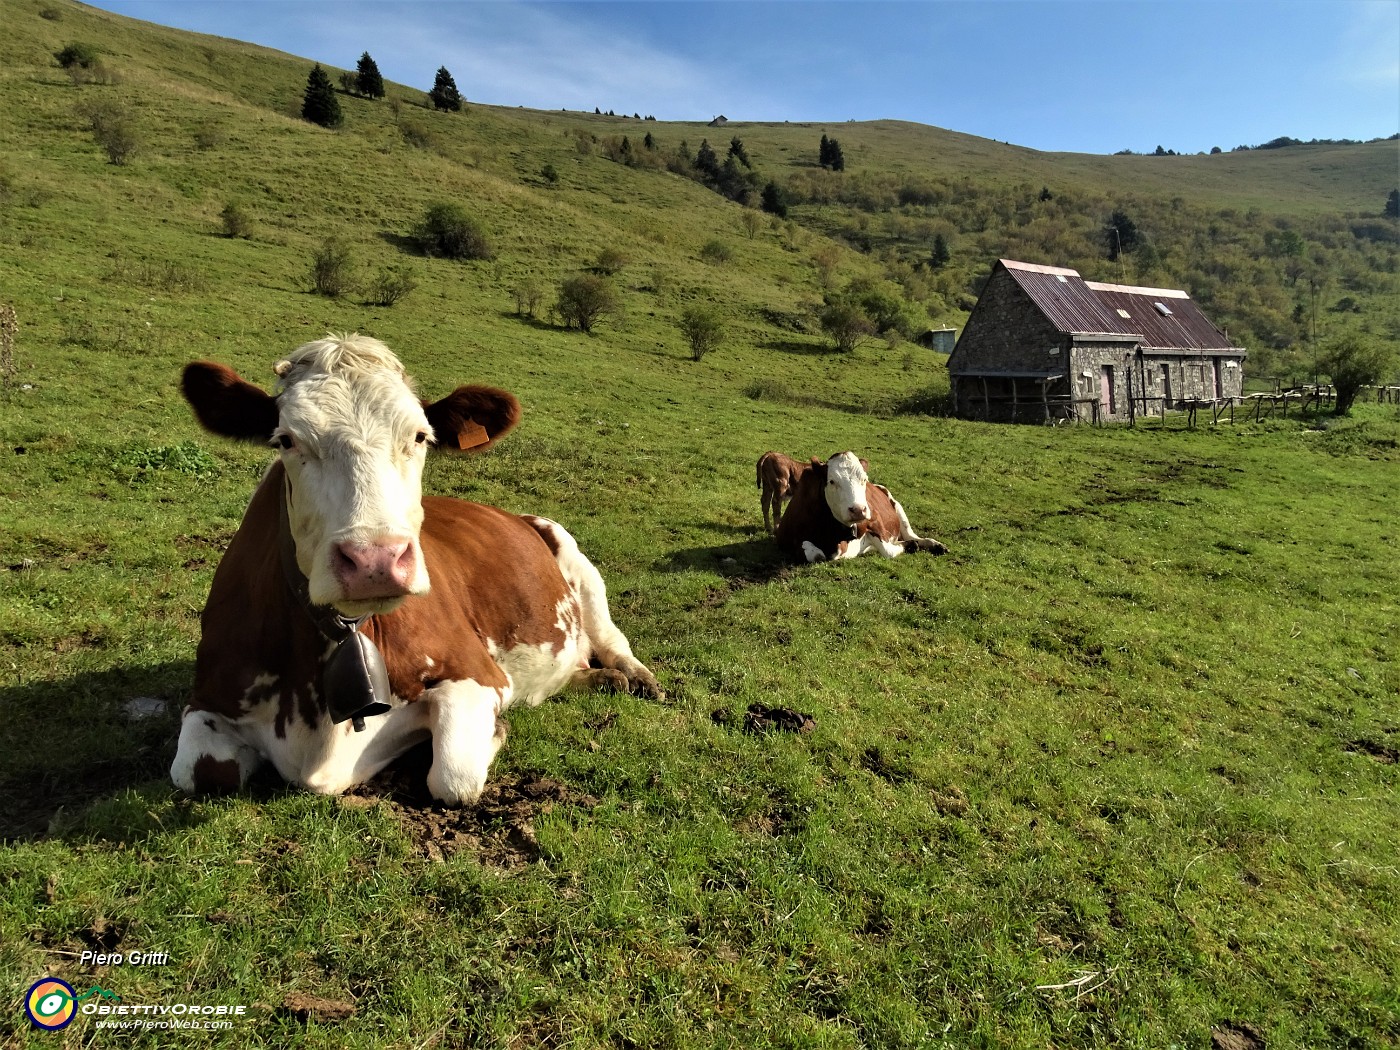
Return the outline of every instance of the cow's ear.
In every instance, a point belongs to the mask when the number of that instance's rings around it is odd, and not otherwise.
[[[275,397],[243,379],[229,367],[214,362],[198,361],[185,366],[182,379],[182,391],[200,423],[210,432],[233,439],[263,443],[269,441],[278,424],[278,410]]]
[[[870,467],[867,459],[857,457],[862,469],[868,476]]]
[[[816,456],[812,456],[810,462],[811,467],[816,468],[824,467],[826,461],[823,460]]]
[[[520,417],[520,405],[513,395],[501,389],[478,386],[461,386],[451,394],[433,403],[422,403],[427,418],[434,431],[438,448],[482,451],[515,427]]]

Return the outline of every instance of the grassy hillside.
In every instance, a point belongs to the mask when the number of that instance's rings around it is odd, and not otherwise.
[[[310,61],[132,22],[58,0],[5,0],[0,56],[0,301],[16,307],[15,376],[0,400],[0,789],[9,803],[0,830],[0,1044],[100,1046],[119,1038],[83,1015],[61,1036],[29,1031],[19,999],[45,973],[141,1004],[243,1004],[249,1012],[202,1042],[233,1046],[749,1047],[1210,1046],[1212,1035],[1276,1047],[1392,1046],[1400,1036],[1400,901],[1394,496],[1400,440],[1395,406],[1213,429],[990,427],[898,410],[947,388],[941,357],[907,343],[833,352],[810,318],[823,296],[857,278],[891,282],[909,305],[952,323],[996,252],[1060,237],[1071,265],[1087,247],[1120,181],[1182,220],[1158,259],[1185,252],[1223,298],[1262,267],[1283,295],[1289,255],[1253,260],[1250,245],[1292,228],[1357,277],[1358,323],[1384,327],[1394,245],[1354,230],[1385,198],[1368,166],[1389,144],[1192,158],[1059,157],[901,124],[709,128],[484,107],[442,116],[401,87],[379,104],[344,96],[345,128],[329,132],[294,117]],[[210,578],[268,456],[200,433],[175,388],[184,362],[211,356],[266,384],[278,355],[330,329],[367,331],[396,348],[429,397],[469,380],[513,389],[527,410],[519,431],[482,457],[433,457],[425,487],[560,519],[605,573],[616,619],[669,692],[664,704],[590,693],[517,712],[483,804],[458,814],[427,805],[414,763],[343,800],[311,797],[265,777],[236,799],[181,799],[166,780]],[[789,567],[762,531],[752,463],[768,447],[809,455],[858,448],[948,557]],[[744,209],[685,176],[608,156],[650,130],[661,152],[741,135],[757,170],[809,195],[786,222],[747,228]],[[548,316],[555,284],[611,251],[628,259],[614,277],[626,314],[587,337]],[[427,205],[460,202],[486,227],[495,259],[465,263],[420,257],[406,241]],[[362,287],[336,300],[311,293],[311,255],[331,235],[350,244]],[[675,321],[693,303],[713,303],[729,324],[726,343],[691,362]],[[112,165],[89,128],[99,102],[123,105],[141,149]],[[904,258],[934,228],[956,235],[951,273],[923,275]],[[369,305],[368,280],[389,263],[412,267],[418,287],[392,307]],[[72,40],[100,44],[107,72],[78,85],[51,57]],[[810,714],[808,733],[746,731],[753,704]],[[811,166],[822,130],[841,139],[851,169],[839,178]],[[83,951],[169,953],[161,966],[84,964]],[[252,217],[251,237],[225,237],[221,212],[234,202]],[[518,315],[515,291],[531,280],[546,289],[537,317]],[[943,203],[897,203],[911,179]],[[122,1033],[138,1046],[168,1045],[168,1032]]]

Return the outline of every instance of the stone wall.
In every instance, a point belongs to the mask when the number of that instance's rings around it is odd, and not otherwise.
[[[1041,311],[1003,268],[996,268],[984,289],[948,363],[950,371],[997,372],[1043,372],[1053,370],[1062,360],[1063,338]]]

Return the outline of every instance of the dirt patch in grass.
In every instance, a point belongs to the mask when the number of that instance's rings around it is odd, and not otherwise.
[[[1400,750],[1385,744],[1365,739],[1358,739],[1345,744],[1346,751],[1366,755],[1384,764],[1395,764],[1400,761]]]
[[[1224,1023],[1212,1029],[1211,1038],[1211,1050],[1264,1050],[1266,1043],[1263,1036],[1253,1026],[1246,1024]]]
[[[479,801],[473,806],[446,808],[432,799],[426,788],[426,773],[431,763],[431,750],[424,745],[341,800],[343,806],[386,805],[419,854],[437,863],[462,851],[474,853],[483,865],[512,870],[531,864],[542,854],[535,835],[534,820],[561,807],[594,808],[599,800],[556,779],[528,774],[507,774],[490,777]]]
[[[737,724],[746,734],[759,735],[774,731],[783,731],[803,734],[810,733],[815,727],[815,721],[812,715],[787,708],[769,707],[759,703],[752,703],[740,720],[731,711],[723,708],[712,711],[712,720],[717,724],[732,728]]]
[[[283,1001],[282,1010],[304,1025],[313,1019],[321,1022],[346,1020],[355,1013],[355,1004],[347,1001],[329,999],[297,992],[288,994]]]

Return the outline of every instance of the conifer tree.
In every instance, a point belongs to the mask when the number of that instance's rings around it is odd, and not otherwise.
[[[784,191],[774,181],[769,181],[762,190],[761,205],[763,211],[782,218],[787,217],[788,205]]]
[[[845,165],[844,156],[838,141],[833,138],[829,140],[829,165],[832,171],[844,171]]]
[[[735,136],[731,141],[727,157],[734,158],[746,168],[753,168],[743,144],[739,137]]]
[[[441,111],[459,111],[463,103],[452,75],[445,67],[440,67],[436,75],[434,86],[429,93],[429,97],[435,109]]]
[[[320,65],[316,64],[309,75],[304,94],[302,118],[328,128],[338,127],[344,122],[338,98],[329,76]]]
[[[717,156],[707,140],[703,140],[695,158],[695,167],[706,177],[713,180],[718,180],[720,173],[720,167]]]
[[[385,97],[385,91],[381,74],[373,58],[366,50],[360,57],[357,64],[356,83],[356,89],[360,94],[372,99],[377,99]]]
[[[947,265],[951,258],[951,253],[945,237],[941,233],[935,235],[930,256],[929,263],[931,268],[937,270]]]

